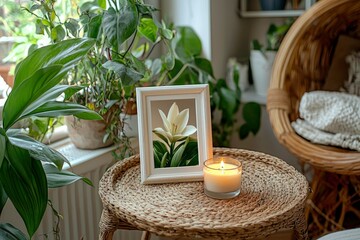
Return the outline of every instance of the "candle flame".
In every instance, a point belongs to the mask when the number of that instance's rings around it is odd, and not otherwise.
[[[220,164],[220,169],[224,169],[224,164],[223,159]]]

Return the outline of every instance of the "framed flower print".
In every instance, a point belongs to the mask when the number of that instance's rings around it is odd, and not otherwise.
[[[141,178],[141,182],[145,184],[154,183],[180,182],[193,181],[199,181],[203,179],[202,167],[205,160],[212,157],[212,145],[211,122],[209,96],[209,89],[207,84],[200,84],[198,85],[184,85],[153,87],[141,87],[136,89],[137,99],[139,139]]]

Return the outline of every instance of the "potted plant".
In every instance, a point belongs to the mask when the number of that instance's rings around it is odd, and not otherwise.
[[[125,131],[129,124],[135,122],[134,117],[130,122],[129,112],[121,110],[127,109],[128,101],[134,98],[134,89],[138,86],[144,86],[175,84],[187,84],[208,83],[212,90],[212,108],[224,113],[223,122],[229,122],[230,126],[234,126],[234,114],[239,110],[240,94],[228,88],[224,80],[216,80],[213,75],[211,64],[207,59],[201,58],[201,41],[190,27],[173,27],[157,20],[154,16],[155,9],[151,6],[138,1],[123,1],[111,0],[107,8],[104,1],[86,3],[80,7],[81,14],[78,20],[73,18],[60,22],[53,18],[55,10],[53,5],[47,5],[42,1],[36,2],[28,11],[34,14],[38,10],[46,14],[42,17],[35,15],[42,21],[35,21],[38,25],[37,29],[43,29],[43,33],[49,33],[53,42],[62,41],[65,37],[81,36],[96,38],[96,43],[89,53],[69,75],[68,83],[85,86],[84,90],[72,96],[75,101],[97,111],[102,115],[106,114],[110,109],[115,108],[106,124],[106,131],[103,138],[97,137],[103,142],[109,138],[120,144],[128,144],[128,138]],[[223,139],[232,128],[222,123],[220,129],[225,125],[228,130],[221,134]],[[152,55],[155,48],[161,48],[160,56]],[[125,145],[121,149],[131,149],[131,145]],[[225,145],[229,143],[220,141]],[[78,29],[83,29],[82,34]],[[125,154],[120,154],[121,159]],[[117,117],[122,113],[121,118]],[[243,132],[248,132],[250,128]]]
[[[69,164],[68,160],[55,150],[25,135],[18,129],[10,128],[17,122],[32,116],[45,117],[55,117],[63,115],[74,115],[79,118],[90,119],[101,119],[100,115],[84,106],[66,101],[71,94],[82,89],[78,86],[60,85],[58,84],[65,76],[88,52],[94,44],[94,39],[72,39],[38,49],[31,54],[18,64],[15,71],[15,80],[13,88],[7,99],[3,109],[3,124],[0,128],[0,213],[7,200],[11,201],[23,220],[27,230],[27,235],[32,238],[40,223],[48,203],[48,188],[55,188],[70,184],[80,179],[91,185],[90,181],[63,169],[64,164]],[[28,239],[28,237],[14,226],[7,223],[0,223],[0,233],[1,239]],[[65,99],[59,101],[59,96],[65,93]]]
[[[250,61],[253,79],[255,90],[257,94],[262,96],[266,96],[269,84],[272,67],[277,51],[280,46],[282,40],[285,35],[293,23],[293,19],[288,19],[284,24],[280,25],[270,24],[266,35],[267,45],[265,48],[258,40],[253,40],[251,44]]]
[[[119,1],[115,0],[107,2],[110,6],[106,7],[106,1],[85,2],[80,8],[80,18],[70,18],[60,21],[52,16],[58,16],[53,2],[35,1],[34,5],[27,10],[37,17],[37,29],[41,29],[41,33],[48,34],[53,43],[67,38],[80,37],[90,37],[96,39],[96,43],[89,53],[68,76],[68,84],[73,84],[85,86],[84,90],[74,95],[73,100],[96,111],[103,116],[105,120],[100,127],[106,130],[100,138],[97,134],[96,139],[103,143],[109,141],[122,142],[124,132],[119,133],[119,128],[124,129],[128,125],[123,121],[129,118],[122,115],[118,117],[127,104],[128,100],[134,98],[134,87],[145,84],[154,85],[165,77],[165,71],[171,69],[173,60],[169,51],[158,58],[150,56],[155,48],[171,49],[169,40],[173,37],[173,32],[163,23],[158,22],[153,16],[155,9],[151,6],[138,1]],[[74,119],[68,119],[70,129],[79,127],[84,122]],[[129,115],[127,110],[124,114]]]

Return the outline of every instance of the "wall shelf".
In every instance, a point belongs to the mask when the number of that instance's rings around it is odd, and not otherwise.
[[[248,0],[238,0],[240,1],[239,10],[239,16],[245,18],[252,18],[273,17],[297,17],[303,14],[306,10],[310,8],[315,1],[313,0],[304,0],[305,2],[305,9],[295,10],[287,10],[289,9],[283,10],[266,11],[256,10],[248,10]]]

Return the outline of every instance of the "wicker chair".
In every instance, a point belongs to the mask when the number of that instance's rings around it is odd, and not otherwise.
[[[338,39],[341,34],[360,39],[360,0],[321,0],[296,20],[284,39],[279,50],[274,63],[271,81],[268,94],[267,107],[271,124],[278,141],[298,157],[301,163],[310,165],[315,172],[311,184],[313,192],[308,201],[307,215],[309,222],[309,231],[317,229],[313,236],[318,236],[330,231],[345,229],[347,212],[352,211],[360,220],[360,211],[354,206],[355,198],[359,199],[360,183],[360,152],[316,144],[312,143],[297,135],[291,126],[291,122],[297,119],[299,115],[298,110],[300,100],[305,92],[322,89],[324,85]]]

